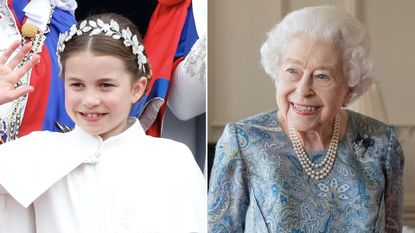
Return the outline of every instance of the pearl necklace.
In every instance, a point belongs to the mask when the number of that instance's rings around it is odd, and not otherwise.
[[[307,175],[317,180],[320,180],[328,176],[333,167],[334,162],[337,154],[337,150],[339,141],[340,127],[340,115],[336,115],[333,130],[333,134],[329,146],[327,153],[324,158],[322,162],[318,163],[313,163],[310,159],[305,150],[300,140],[296,130],[292,128],[290,124],[288,124],[289,134],[290,139],[292,143],[297,156],[302,166],[307,173]]]

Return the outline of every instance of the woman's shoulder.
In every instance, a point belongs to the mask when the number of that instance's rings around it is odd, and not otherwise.
[[[275,110],[270,110],[268,111],[262,112],[257,114],[240,120],[235,123],[229,123],[232,124],[239,126],[237,127],[250,128],[260,128],[268,130],[274,130],[277,128],[279,128],[279,124],[277,118],[277,111]]]
[[[221,137],[218,142],[218,147],[223,148],[228,151],[233,151],[235,154],[241,148],[249,148],[253,150],[266,144],[269,142],[271,143],[277,140],[284,140],[283,132],[279,124],[277,117],[277,110],[271,110],[269,111],[263,112],[250,117],[246,118],[234,123],[228,123],[225,128]]]
[[[397,150],[401,150],[399,142],[395,131],[395,127],[384,123],[371,117],[355,112],[348,110],[349,121],[348,132],[348,136],[349,140],[355,144],[362,144],[366,146],[374,146],[380,150],[390,151],[392,149]]]
[[[349,128],[353,131],[359,132],[361,134],[366,134],[374,136],[378,136],[382,135],[389,134],[394,131],[394,127],[390,125],[384,123],[378,120],[360,113],[349,110],[347,110],[349,121],[348,121],[350,125]]]

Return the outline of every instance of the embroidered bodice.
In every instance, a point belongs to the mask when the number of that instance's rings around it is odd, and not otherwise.
[[[245,232],[249,233],[260,232],[366,232],[399,232],[402,227],[402,200],[403,194],[402,177],[404,157],[393,128],[371,118],[349,111],[349,115],[347,134],[339,141],[337,157],[332,172],[322,180],[316,180],[307,175],[298,160],[291,142],[280,126],[274,110],[227,126],[217,145],[215,159],[210,182],[208,208],[209,232]],[[327,151],[309,153],[313,162],[320,162]]]

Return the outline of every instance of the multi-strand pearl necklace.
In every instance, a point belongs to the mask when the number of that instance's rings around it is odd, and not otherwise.
[[[333,167],[334,162],[337,154],[337,149],[339,141],[340,127],[340,117],[338,113],[335,118],[332,137],[329,146],[327,153],[324,158],[322,162],[318,163],[313,163],[310,159],[305,150],[300,140],[296,130],[288,124],[289,134],[290,139],[292,143],[297,156],[302,166],[308,175],[316,180],[320,180],[328,176]]]

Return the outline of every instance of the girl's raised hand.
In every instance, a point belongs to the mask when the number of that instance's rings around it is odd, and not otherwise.
[[[20,42],[16,40],[4,53],[0,58],[0,104],[3,104],[9,102],[34,90],[33,86],[24,86],[17,88],[15,88],[16,83],[32,68],[39,62],[40,58],[38,55],[34,55],[26,64],[19,68],[15,70],[16,67],[19,63],[30,50],[32,46],[30,44],[26,44],[18,53],[16,56],[7,63],[8,60],[13,53],[19,46]]]

